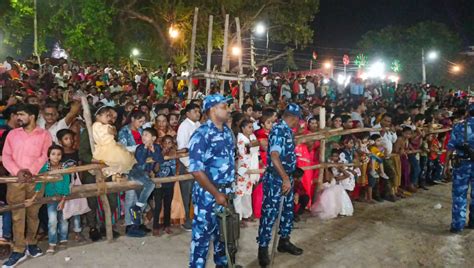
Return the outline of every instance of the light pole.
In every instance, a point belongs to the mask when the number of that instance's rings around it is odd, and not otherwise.
[[[255,59],[254,55],[255,55],[254,49],[255,51],[254,38],[253,33],[260,36],[264,34],[266,34],[266,57],[268,57],[269,50],[269,35],[267,27],[262,23],[258,23],[251,32],[250,34],[251,50],[251,65],[254,71],[256,68]]]
[[[426,66],[425,55],[424,48],[422,48],[422,84],[426,84]],[[428,52],[427,56],[430,61],[434,60],[438,58],[438,53],[435,51],[432,51]]]

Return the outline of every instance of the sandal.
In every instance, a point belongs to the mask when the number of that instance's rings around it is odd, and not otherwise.
[[[56,246],[52,245],[50,245],[47,250],[46,252],[47,254],[51,254],[55,253],[56,249]]]
[[[164,230],[163,231],[167,234],[172,234],[173,232],[170,227],[166,227],[162,229]]]

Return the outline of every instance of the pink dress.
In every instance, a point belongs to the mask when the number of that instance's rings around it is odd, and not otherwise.
[[[300,168],[313,165],[315,164],[312,161],[312,157],[310,153],[306,144],[302,143],[296,146],[295,151],[297,157],[297,161],[296,165]],[[310,202],[308,202],[309,207],[311,204],[311,198],[313,194],[312,189],[313,173],[315,172],[312,170],[305,170],[303,176],[301,180],[303,187],[306,193],[310,198]]]

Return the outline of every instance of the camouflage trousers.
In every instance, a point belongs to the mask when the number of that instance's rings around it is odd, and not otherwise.
[[[262,217],[260,218],[260,222],[258,232],[257,242],[260,247],[267,247],[272,237],[272,229],[277,217],[281,198],[285,198],[279,227],[279,235],[282,237],[289,237],[293,228],[294,206],[294,197],[293,186],[290,191],[286,196],[282,196],[282,180],[281,178],[270,173],[266,172],[263,178],[263,193],[264,193],[262,209]]]
[[[455,230],[463,230],[466,222],[467,206],[467,197],[469,186],[471,186],[471,191],[470,193],[471,197],[470,208],[469,206],[470,213],[469,220],[470,224],[474,224],[474,193],[473,189],[474,185],[474,162],[464,162],[458,167],[453,170],[452,197],[452,219],[451,228]]]
[[[216,214],[216,210],[222,210],[222,207],[216,204],[214,199],[206,198],[198,198],[193,202],[194,208],[194,216],[192,224],[192,239],[190,247],[190,258],[189,267],[196,268],[206,267],[206,263],[210,242],[212,239],[214,248],[214,261],[216,265],[225,266],[227,265],[227,259],[225,253],[225,246],[223,242],[219,241],[220,235],[218,218]]]

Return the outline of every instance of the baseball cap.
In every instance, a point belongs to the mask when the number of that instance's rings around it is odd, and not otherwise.
[[[211,94],[213,95],[209,95],[204,98],[202,111],[205,112],[207,111],[214,106],[221,103],[226,103],[233,99],[231,98],[227,98],[223,96],[220,94]]]
[[[286,107],[286,111],[290,113],[299,118],[302,118],[302,112],[300,106],[294,103],[291,103]]]

